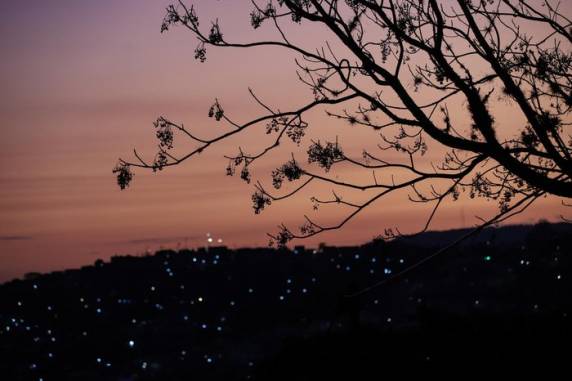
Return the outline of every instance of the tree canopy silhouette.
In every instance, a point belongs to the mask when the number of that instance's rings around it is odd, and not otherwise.
[[[323,225],[310,218],[297,230],[282,225],[277,233],[270,235],[273,242],[282,245],[295,238],[303,238],[341,227],[367,207],[400,190],[408,191],[411,202],[434,203],[423,229],[427,229],[437,210],[446,198],[457,200],[463,191],[471,198],[481,197],[498,202],[498,213],[485,223],[501,221],[521,211],[545,194],[572,199],[572,142],[569,113],[572,106],[572,23],[555,0],[261,0],[252,2],[251,25],[255,30],[268,22],[278,33],[274,40],[235,41],[223,33],[225,27],[215,20],[203,27],[195,7],[179,1],[168,7],[161,31],[177,26],[186,28],[198,41],[194,57],[201,62],[206,62],[208,49],[278,47],[296,54],[299,80],[308,87],[313,96],[311,101],[293,110],[281,111],[267,104],[250,89],[253,100],[265,111],[258,117],[243,123],[234,122],[217,99],[208,112],[208,116],[229,126],[225,132],[213,138],[199,137],[190,129],[165,117],[158,118],[154,124],[159,150],[153,161],[146,161],[134,150],[134,160],[120,160],[114,171],[120,187],[125,190],[133,178],[133,167],[156,171],[183,163],[217,143],[251,130],[254,125],[266,124],[266,133],[273,138],[264,149],[251,152],[244,147],[228,158],[227,174],[232,176],[238,171],[242,179],[251,183],[251,166],[272,154],[273,150],[289,138],[298,148],[311,127],[305,115],[312,110],[324,107],[330,117],[373,130],[379,138],[378,151],[364,150],[359,159],[346,154],[340,141],[308,141],[304,161],[293,158],[271,172],[273,191],[257,180],[252,200],[254,211],[259,213],[274,202],[294,197],[311,182],[327,183],[334,188],[331,198],[311,198],[315,208],[327,204],[338,204],[350,211],[343,219],[332,225]],[[306,28],[311,23],[325,28],[335,41],[308,49],[290,41],[288,27]],[[369,171],[371,181],[365,183],[340,180],[331,173],[342,164]],[[192,140],[197,146],[191,151],[175,155],[173,147],[176,136]],[[351,200],[340,195],[346,190],[367,191],[367,199]],[[442,152],[442,160],[436,163],[420,158],[430,149]],[[511,112],[512,126],[500,113]],[[287,192],[281,189],[285,182],[294,182]],[[400,234],[389,229],[387,235]]]

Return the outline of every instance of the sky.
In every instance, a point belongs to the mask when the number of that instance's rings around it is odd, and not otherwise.
[[[132,188],[120,192],[111,171],[119,157],[128,157],[134,147],[151,156],[155,143],[152,122],[161,114],[209,136],[225,129],[207,118],[207,110],[217,96],[227,112],[240,121],[260,114],[260,109],[247,95],[250,86],[266,101],[285,109],[302,104],[310,96],[296,80],[293,56],[275,49],[248,52],[231,50],[209,52],[207,63],[201,64],[193,59],[196,42],[189,33],[179,28],[161,35],[160,26],[168,0],[30,0],[0,2],[0,85],[0,282],[34,271],[49,271],[82,266],[118,254],[138,255],[163,247],[204,246],[208,233],[231,247],[268,245],[266,235],[282,222],[300,226],[304,213],[312,213],[310,198],[312,189],[255,217],[250,200],[253,188],[238,179],[225,176],[225,154],[235,154],[238,145],[259,143],[256,134],[226,143],[177,168],[156,174],[137,172]],[[368,241],[388,227],[399,226],[403,232],[420,228],[428,207],[409,204],[403,194],[370,208],[344,228],[301,243],[356,244]],[[227,1],[197,0],[197,10],[205,20],[219,18],[226,34],[242,40],[258,36],[250,28],[248,1]],[[495,205],[463,201],[445,204],[433,226],[437,230],[477,224],[476,216],[494,212]],[[557,220],[563,211],[559,200],[547,198],[511,222],[532,223],[542,218]],[[313,136],[332,139],[347,132],[348,126],[326,120],[323,113],[309,116],[317,126]],[[268,183],[268,172],[298,147],[289,146],[254,172]],[[294,29],[292,36],[309,45],[320,45],[327,36]],[[354,130],[349,146],[358,149],[371,143],[371,131]],[[326,221],[342,215],[340,210],[325,214]]]

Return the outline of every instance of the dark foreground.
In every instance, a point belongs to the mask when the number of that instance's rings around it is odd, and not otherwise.
[[[148,257],[114,257],[110,263],[99,261],[90,267],[45,275],[29,274],[25,280],[0,285],[0,380],[380,380],[388,377],[435,376],[448,379],[466,379],[479,375],[489,378],[504,374],[511,377],[540,370],[545,377],[559,369],[569,373],[572,355],[572,248],[570,224],[529,226],[490,230],[403,277],[355,298],[344,297],[380,280],[389,278],[453,240],[460,232],[431,233],[405,243],[376,241],[361,247],[322,247],[316,250],[277,251],[266,249],[245,249],[233,251],[221,248],[193,251],[163,251]]]

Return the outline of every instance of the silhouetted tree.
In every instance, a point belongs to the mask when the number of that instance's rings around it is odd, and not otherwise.
[[[227,175],[234,175],[238,169],[241,178],[250,183],[252,166],[289,138],[299,146],[310,126],[304,117],[311,110],[325,106],[335,108],[327,112],[329,116],[347,121],[350,125],[371,128],[380,135],[379,153],[363,150],[361,158],[350,157],[338,141],[311,141],[307,149],[307,166],[293,157],[272,172],[272,186],[279,191],[285,181],[298,183],[285,194],[274,194],[257,181],[252,199],[254,210],[258,214],[271,203],[291,197],[312,182],[328,183],[334,188],[332,199],[312,198],[315,209],[324,204],[336,204],[349,209],[348,215],[335,225],[325,226],[308,218],[298,231],[282,225],[271,241],[281,244],[341,227],[365,208],[399,190],[409,190],[411,202],[435,203],[423,229],[427,229],[436,211],[446,198],[458,199],[461,192],[499,202],[498,214],[483,224],[499,222],[523,210],[540,197],[549,195],[572,198],[572,143],[569,114],[572,103],[572,23],[555,0],[262,0],[254,1],[250,21],[255,30],[267,22],[278,31],[279,39],[236,42],[222,33],[224,29],[216,20],[204,28],[195,8],[180,1],[168,7],[161,32],[179,25],[189,30],[199,41],[194,56],[201,62],[207,61],[207,48],[232,48],[279,47],[297,54],[298,77],[312,92],[313,100],[293,110],[282,111],[265,103],[251,90],[252,99],[266,111],[262,116],[244,123],[233,122],[217,99],[208,112],[209,117],[228,124],[229,130],[213,138],[199,137],[179,123],[160,116],[154,124],[160,148],[153,162],[146,161],[135,151],[135,160],[120,160],[114,171],[123,190],[133,178],[132,167],[158,170],[180,164],[219,142],[236,135],[247,133],[254,125],[265,124],[272,141],[263,149],[253,153],[242,147],[237,154],[228,157]],[[285,24],[299,25],[317,24],[327,29],[336,42],[307,49],[289,39]],[[330,172],[341,163],[373,173],[371,182],[365,184],[340,180]],[[175,133],[197,144],[194,150],[179,155],[172,152]],[[423,166],[420,157],[429,149],[444,149],[443,158],[437,163]],[[365,190],[368,198],[351,201],[340,194],[346,190]],[[516,127],[495,121],[509,108]],[[400,232],[388,230],[390,236]]]

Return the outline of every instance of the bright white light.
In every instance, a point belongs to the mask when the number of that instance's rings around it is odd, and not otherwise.
[[[128,346],[131,348],[133,348],[135,346],[135,342],[133,340],[129,340],[128,342]]]

